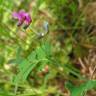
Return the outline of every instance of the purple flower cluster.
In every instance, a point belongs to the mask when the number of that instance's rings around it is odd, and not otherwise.
[[[20,12],[13,12],[12,16],[14,17],[12,18],[18,19],[18,26],[20,26],[24,23],[25,24],[24,28],[27,28],[30,24],[32,21],[31,17],[28,13],[23,10],[18,11]]]

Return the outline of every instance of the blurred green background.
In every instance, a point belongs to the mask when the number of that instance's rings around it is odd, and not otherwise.
[[[90,54],[94,57],[93,53],[95,53],[96,39],[96,17],[95,13],[96,6],[95,8],[96,2],[93,0],[0,0],[0,96],[96,96],[94,95],[83,95],[88,93],[85,91],[95,88],[96,83],[95,78],[95,67],[96,63],[90,63],[91,58],[89,52],[94,52]],[[15,20],[12,16],[12,12],[18,12],[23,9],[31,16],[32,22],[28,28],[24,30],[24,24],[19,28],[17,25],[18,20]],[[45,21],[48,25],[48,33],[44,28]],[[93,71],[90,73],[91,66]],[[89,65],[85,65],[87,61]],[[95,91],[92,93],[96,93]],[[79,86],[76,85],[81,85]]]

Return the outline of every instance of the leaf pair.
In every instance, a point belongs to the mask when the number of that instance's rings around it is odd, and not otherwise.
[[[36,51],[32,51],[28,57],[26,59],[22,60],[20,64],[19,65],[19,71],[20,71],[17,75],[14,82],[16,83],[17,82],[21,80],[26,80],[31,71],[35,68],[38,68],[36,70],[42,69],[43,66],[44,68],[45,63],[46,65],[48,61],[49,63],[48,57],[49,57],[51,53],[51,49],[49,44],[47,43],[44,44],[39,47],[34,50]],[[38,67],[39,62],[40,64]]]

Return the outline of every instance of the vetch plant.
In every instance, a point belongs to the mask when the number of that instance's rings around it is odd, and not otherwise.
[[[31,23],[32,21],[30,14],[24,11],[25,10],[21,10],[18,12],[13,12],[12,15],[14,19],[18,19],[18,23],[17,26],[19,27],[23,25],[24,24],[25,24],[24,27],[25,30],[27,27],[30,31],[33,31],[33,29],[31,30],[31,28],[28,28]],[[38,35],[39,38],[44,37],[49,31],[49,23],[46,21],[45,20],[42,26],[45,32],[33,32],[37,34],[35,35]]]
[[[92,5],[96,2],[86,0],[81,3],[85,5],[80,9],[79,6],[81,2],[79,4],[78,0],[58,0],[55,2],[53,2],[57,0],[16,0],[18,1],[12,0],[0,0],[0,20],[1,18],[0,27],[0,62],[1,66],[0,67],[0,96],[37,96],[74,96],[87,96],[96,96],[95,90],[96,88],[96,78],[95,73],[96,69],[95,65],[96,61],[94,58],[96,57],[95,39],[96,37],[94,32],[96,28],[92,28],[92,23],[87,19],[85,9],[88,2],[90,3],[93,2],[91,7],[89,8],[90,10],[94,9]],[[95,14],[93,11],[86,10],[89,14],[89,15]]]

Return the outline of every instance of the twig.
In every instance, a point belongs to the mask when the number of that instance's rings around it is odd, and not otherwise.
[[[82,68],[86,70],[86,66],[85,65],[82,61],[80,57],[79,56],[78,60],[80,63],[82,67]]]
[[[92,73],[90,75],[90,79],[93,79],[94,74],[96,70],[96,64],[95,66]]]
[[[83,6],[83,1],[82,0],[78,0],[79,5],[79,9],[81,9]]]

